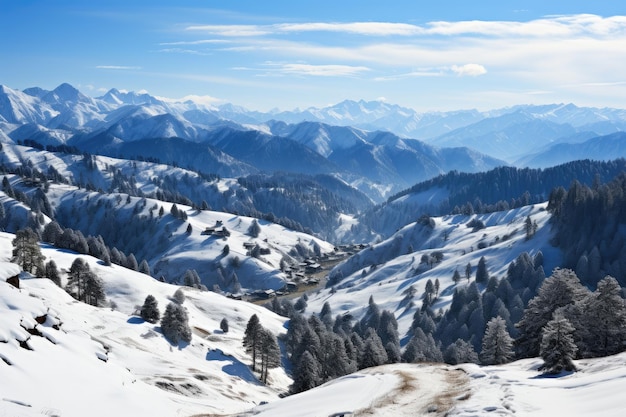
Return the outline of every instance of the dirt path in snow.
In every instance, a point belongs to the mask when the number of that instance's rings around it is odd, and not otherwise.
[[[463,370],[457,368],[434,365],[408,365],[404,364],[393,372],[400,378],[400,384],[387,395],[378,399],[366,408],[358,410],[354,413],[354,417],[413,416],[429,416],[436,417],[445,416],[450,409],[458,402],[469,398],[470,393],[469,384],[469,378]]]

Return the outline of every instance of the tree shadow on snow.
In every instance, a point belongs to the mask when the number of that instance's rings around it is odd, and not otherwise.
[[[140,324],[145,323],[145,320],[143,318],[136,316],[131,316],[127,321],[127,323],[132,324]]]
[[[542,373],[533,377],[530,378],[532,379],[551,379],[560,378],[572,375],[576,372],[574,371],[561,371],[563,372],[555,373]]]
[[[226,362],[222,367],[222,371],[232,376],[237,377],[247,382],[262,385],[261,383],[248,366],[238,360],[232,356],[225,354],[219,349],[212,349],[207,352],[206,360],[211,361],[215,361]]]

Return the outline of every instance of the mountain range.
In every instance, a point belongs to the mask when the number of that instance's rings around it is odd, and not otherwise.
[[[330,173],[363,192],[376,203],[416,183],[453,170],[464,172],[480,172],[499,166],[511,164],[544,167],[563,162],[568,153],[556,155],[550,145],[579,143],[626,129],[626,110],[582,108],[572,105],[521,106],[484,112],[474,110],[421,113],[384,102],[345,101],[325,108],[312,108],[300,111],[260,113],[226,103],[216,107],[192,101],[175,101],[151,96],[146,93],[122,92],[114,88],[102,96],[94,98],[85,95],[69,84],[62,84],[52,91],[32,87],[22,91],[0,86],[0,132],[14,142],[33,141],[45,146],[69,145],[83,151],[111,156],[149,158],[207,173],[236,177],[259,172],[286,171],[313,175]],[[613,157],[626,156],[626,149],[616,141]],[[584,152],[569,151],[572,159]]]

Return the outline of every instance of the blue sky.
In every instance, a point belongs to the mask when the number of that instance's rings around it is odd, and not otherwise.
[[[36,85],[50,90],[65,81],[96,97],[112,87],[127,90],[145,90],[156,96],[178,98],[194,95],[215,103],[228,102],[259,110],[331,105],[345,99],[385,100],[422,111],[476,108],[483,110],[519,104],[572,102],[580,106],[626,107],[626,5],[621,1],[510,1],[323,1],[159,1],[0,0],[0,51],[0,83],[19,90]]]

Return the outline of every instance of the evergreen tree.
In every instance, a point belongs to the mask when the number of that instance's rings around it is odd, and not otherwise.
[[[221,329],[223,333],[228,333],[229,329],[229,323],[227,319],[225,318],[223,318],[220,322],[220,329]]]
[[[442,354],[433,337],[431,334],[425,334],[419,326],[414,332],[413,336],[408,343],[402,356],[402,360],[407,363],[428,362],[442,362],[443,360]]]
[[[465,276],[467,281],[469,282],[471,277],[472,267],[471,263],[468,262],[468,263],[465,268]]]
[[[45,264],[45,277],[53,281],[56,285],[61,286],[61,280],[57,266],[53,259],[51,260]]]
[[[174,292],[173,297],[173,301],[181,305],[184,303],[186,297],[182,289],[183,288],[179,288]]]
[[[256,238],[259,236],[261,229],[256,219],[253,219],[252,223],[251,224],[248,229],[248,233],[251,237]]]
[[[160,312],[158,308],[158,303],[155,297],[151,295],[148,295],[145,300],[141,308],[140,312],[140,316],[146,321],[150,323],[157,323],[160,319]]]
[[[13,246],[13,256],[12,261],[20,265],[23,271],[34,273],[37,271],[44,271],[43,262],[45,258],[42,254],[38,242],[38,236],[31,228],[25,228],[17,231],[12,242]]]
[[[297,393],[306,391],[319,385],[320,380],[319,371],[319,366],[313,355],[308,350],[304,351],[295,367],[293,377],[293,384],[291,388],[291,393]]]
[[[138,264],[136,259],[133,253],[130,253],[126,259],[125,266],[124,264],[125,267],[134,271],[138,271]]]
[[[556,268],[550,278],[545,279],[536,296],[530,300],[521,319],[516,325],[519,331],[519,336],[515,341],[517,352],[522,357],[534,357],[539,355],[543,328],[552,318],[553,313],[559,308],[581,301],[586,295],[587,290],[581,284],[574,272],[568,269],[562,269]]]
[[[87,276],[90,271],[89,265],[81,258],[76,258],[71,265],[68,276],[68,282],[66,286],[66,291],[80,301],[84,301],[85,288],[84,289]]]
[[[386,363],[388,359],[386,351],[378,335],[373,328],[369,328],[366,334],[362,356],[359,365],[360,369],[382,365]]]
[[[173,344],[177,344],[181,341],[190,342],[192,338],[192,333],[188,323],[188,316],[184,307],[178,303],[170,302],[167,306],[161,320],[161,329],[164,336]]]
[[[140,273],[142,273],[150,276],[151,274],[150,268],[148,262],[144,259],[139,265],[138,269]]]
[[[622,351],[626,340],[626,306],[624,300],[621,296],[621,288],[615,278],[608,276],[598,282],[597,290],[588,296],[582,303],[582,311],[581,320],[584,348],[583,356],[594,357],[613,355]]]
[[[454,343],[450,344],[445,350],[443,354],[443,359],[445,363],[449,364],[454,365],[462,363],[478,363],[478,356],[471,343],[468,342],[461,339],[457,339]]]
[[[489,276],[487,269],[486,263],[486,259],[483,255],[479,260],[476,272],[476,283],[486,284],[488,282]]]
[[[243,345],[247,353],[252,354],[252,368],[254,372],[256,370],[257,356],[259,350],[260,338],[260,334],[263,328],[260,323],[258,316],[254,313],[250,318],[247,324],[244,335]]]
[[[261,362],[260,364],[261,368],[261,381],[267,384],[268,373],[269,375],[269,369],[277,368],[280,364],[280,351],[276,337],[267,329],[262,328],[259,335],[259,350]]]
[[[88,269],[84,277],[84,283],[83,300],[88,304],[95,306],[100,306],[104,304],[106,300],[104,288],[103,280],[92,271]]]
[[[509,362],[513,356],[513,341],[508,332],[506,326],[506,321],[499,316],[491,319],[487,324],[482,343],[481,358],[481,362],[486,365],[499,365]]]
[[[302,312],[303,312],[306,310],[307,304],[307,298],[306,294],[303,294],[296,302],[294,305],[294,307],[297,311]]]
[[[576,369],[573,360],[577,352],[577,348],[573,338],[574,328],[570,322],[564,317],[561,311],[557,310],[554,314],[552,320],[547,323],[543,330],[540,349],[541,358],[544,360],[544,364],[538,369],[544,370],[548,373],[555,374],[564,371],[575,371]]]

